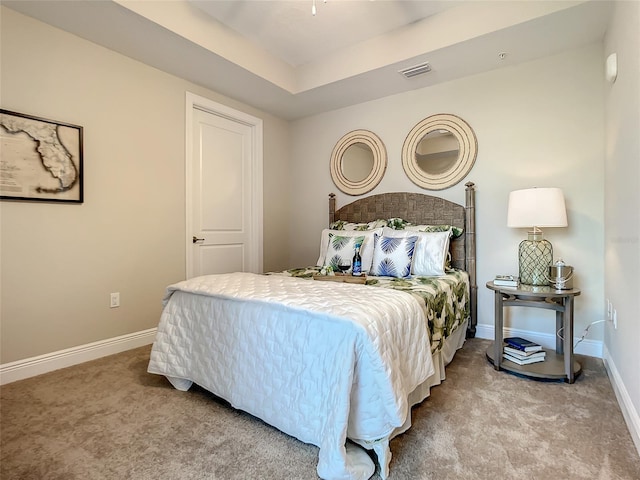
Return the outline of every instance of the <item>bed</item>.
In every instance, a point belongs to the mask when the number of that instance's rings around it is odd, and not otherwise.
[[[375,452],[382,479],[389,475],[391,457],[390,440],[411,427],[411,407],[427,398],[431,388],[445,379],[445,368],[467,337],[475,336],[477,289],[475,275],[475,204],[473,183],[467,183],[464,206],[430,195],[411,193],[390,193],[361,198],[336,210],[335,195],[329,198],[329,224],[333,236],[342,236],[337,226],[367,224],[373,232],[344,235],[364,247],[361,238],[374,239],[373,261],[386,241],[412,252],[423,238],[441,238],[408,227],[449,225],[444,276],[412,275],[406,276],[371,275],[388,272],[382,262],[372,263],[364,283],[321,281],[323,249],[315,266],[262,275],[241,272],[192,278],[168,287],[163,302],[163,309],[147,371],[165,376],[176,389],[185,390],[196,384],[299,440],[319,447],[317,474],[324,479],[370,479],[376,466],[367,450]],[[397,237],[377,230],[379,221],[407,223]],[[438,291],[457,292],[452,301],[443,301]],[[454,229],[463,233],[451,239]],[[328,246],[323,264],[332,250]]]

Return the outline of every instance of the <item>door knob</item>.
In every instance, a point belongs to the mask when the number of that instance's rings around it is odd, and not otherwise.
[[[193,241],[194,244],[198,242],[202,242],[206,240],[203,238],[198,238],[195,236],[194,236],[192,237]]]

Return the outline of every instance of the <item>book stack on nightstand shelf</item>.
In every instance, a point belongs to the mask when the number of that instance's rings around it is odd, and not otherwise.
[[[519,365],[525,365],[544,361],[546,354],[541,345],[535,343],[520,337],[509,337],[504,339],[505,344],[503,348],[503,358]]]
[[[519,287],[519,277],[511,275],[497,275],[493,281],[494,285],[505,287]]]

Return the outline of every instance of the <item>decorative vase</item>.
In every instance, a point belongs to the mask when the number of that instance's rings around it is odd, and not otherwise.
[[[519,272],[520,282],[527,285],[540,286],[550,285],[547,277],[549,269],[553,262],[553,251],[551,243],[543,238],[542,231],[528,231],[528,238],[520,243],[519,248]]]

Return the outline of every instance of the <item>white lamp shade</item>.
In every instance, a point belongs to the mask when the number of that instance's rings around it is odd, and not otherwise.
[[[531,188],[520,190],[512,191],[509,195],[507,222],[508,227],[519,228],[542,227],[565,227],[568,225],[566,212],[565,202],[562,190],[558,188]]]

